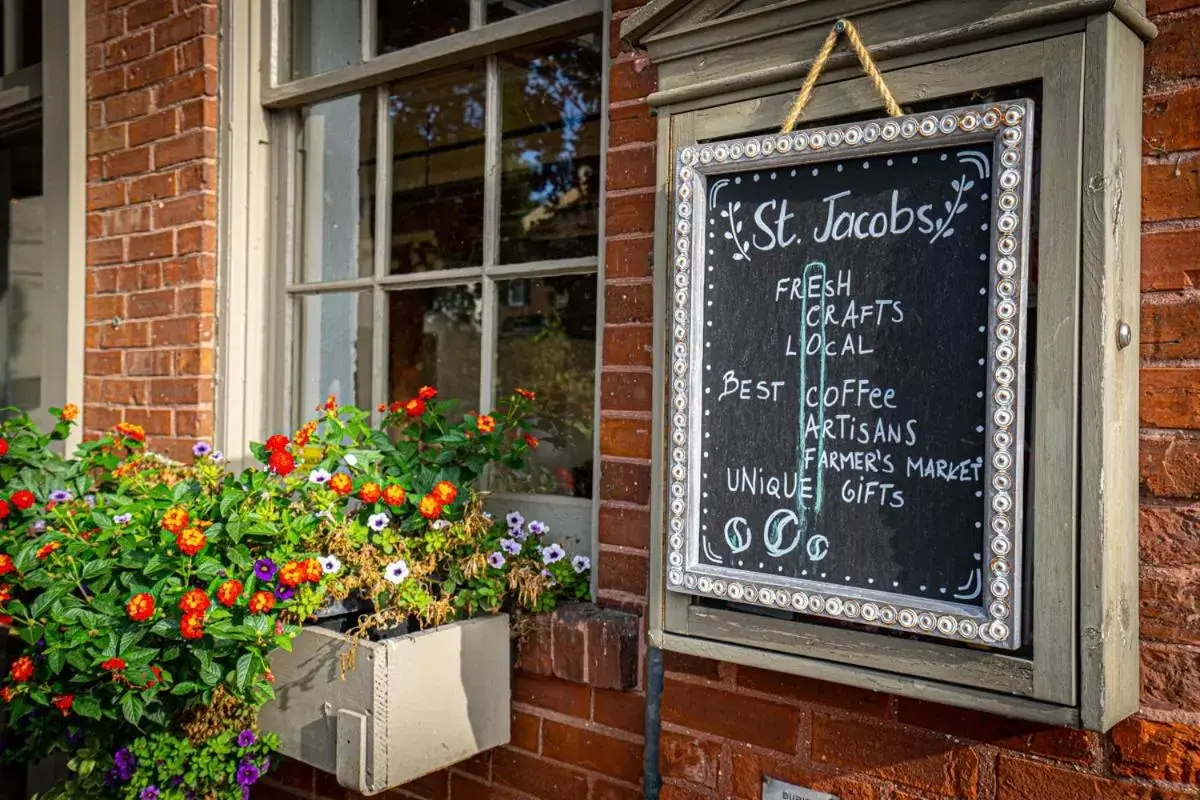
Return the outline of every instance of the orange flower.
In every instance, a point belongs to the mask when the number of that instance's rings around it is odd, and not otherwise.
[[[18,683],[22,683],[27,681],[33,676],[34,668],[32,659],[28,656],[22,656],[15,661],[11,666],[10,673],[13,680]]]
[[[298,430],[295,435],[293,441],[297,446],[304,447],[309,441],[311,437],[316,431],[318,425],[316,421],[309,421]]]
[[[285,564],[279,571],[279,583],[285,587],[293,588],[304,582],[306,578],[306,571],[304,567],[301,563],[293,561]]]
[[[15,571],[15,566],[12,557],[7,554],[0,554],[0,575],[5,575]]]
[[[324,404],[324,410],[328,412],[336,411],[337,407],[337,403],[336,396],[332,394],[329,394]]]
[[[243,589],[243,585],[240,581],[234,580],[229,580],[222,584],[217,590],[216,595],[219,603],[226,607],[231,607],[235,604]]]
[[[73,694],[60,695],[55,697],[52,703],[62,714],[65,717],[69,715],[73,702],[74,698]]]
[[[435,519],[440,516],[442,507],[432,495],[426,495],[420,501],[418,511],[425,519]]]
[[[115,427],[117,433],[126,438],[140,442],[144,442],[145,438],[145,430],[139,425],[123,421],[118,423]]]
[[[134,622],[141,622],[145,621],[151,617],[155,610],[155,602],[153,597],[147,593],[140,593],[135,595],[127,602],[126,607],[127,614]]]
[[[360,487],[359,496],[362,501],[368,503],[375,503],[381,498],[381,488],[378,483],[371,482],[367,482]]]
[[[525,433],[522,437],[528,446],[532,449],[536,449],[539,444],[539,440],[531,434]]]
[[[410,417],[419,417],[425,413],[425,401],[419,398],[415,398],[407,402],[404,407],[405,413]]]
[[[211,603],[210,599],[204,591],[200,589],[191,589],[184,594],[180,600],[178,607],[186,613],[202,613],[208,610]]]
[[[387,404],[381,402],[376,406],[376,411],[380,413],[384,413],[387,409]]]
[[[126,663],[124,659],[117,657],[110,658],[100,664],[101,668],[107,671],[113,672],[117,672],[125,669]]]
[[[302,563],[306,581],[312,583],[318,583],[321,579],[324,572],[319,561],[314,558],[309,558]]]
[[[344,473],[337,473],[332,476],[328,482],[329,488],[339,495],[344,496],[350,494],[353,489],[353,482],[350,476]]]
[[[180,621],[180,633],[184,639],[198,639],[203,637],[204,633],[203,625],[205,616],[201,613],[185,613]]]
[[[0,587],[0,603],[4,603],[12,598],[11,587],[9,584],[2,584]]]
[[[274,606],[276,601],[274,596],[271,592],[265,591],[259,591],[254,593],[249,602],[249,609],[252,614],[263,614],[271,611]]]
[[[176,536],[176,543],[180,551],[184,554],[192,557],[205,547],[207,543],[207,537],[203,532],[196,528],[185,528]]]
[[[404,503],[406,496],[405,490],[400,486],[396,484],[391,484],[384,489],[383,494],[383,498],[386,504],[394,507],[402,505]]]
[[[61,547],[60,542],[49,542],[38,550],[35,557],[40,560],[44,560],[46,558],[53,552]]]
[[[453,483],[446,481],[440,481],[433,486],[432,495],[439,504],[443,505],[447,505],[453,502],[457,495],[457,490]]]
[[[514,392],[525,399],[533,402],[536,398],[536,393],[526,389],[518,387],[514,389]]]
[[[189,519],[188,512],[181,507],[176,506],[169,509],[164,513],[161,523],[162,527],[174,534],[178,534],[187,526]]]
[[[480,415],[476,420],[476,426],[481,433],[490,433],[494,431],[496,426],[495,419],[489,415]]]
[[[63,406],[60,416],[61,421],[71,422],[78,418],[80,411],[79,407],[73,403],[68,403]]]
[[[288,437],[281,434],[275,434],[268,438],[263,448],[269,453],[281,452],[286,449],[289,443]]]
[[[438,395],[438,391],[436,388],[429,386],[422,386],[418,392],[418,398],[422,400],[430,400],[434,398]]]

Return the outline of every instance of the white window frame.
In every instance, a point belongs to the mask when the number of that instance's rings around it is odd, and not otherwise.
[[[517,493],[493,495],[496,508],[511,505],[551,522],[556,534],[584,552],[598,552],[600,384],[604,285],[603,193],[607,140],[608,68],[608,11],[604,0],[571,0],[492,24],[483,24],[485,0],[470,0],[470,29],[395,52],[374,56],[376,0],[360,0],[362,63],[290,81],[290,0],[261,0],[257,3],[233,4],[222,12],[222,113],[225,120],[220,162],[220,243],[222,318],[219,332],[218,441],[233,460],[249,460],[244,443],[292,426],[306,410],[293,407],[297,339],[294,306],[304,296],[369,289],[373,296],[371,408],[394,399],[387,397],[387,291],[480,283],[483,295],[479,406],[483,413],[493,408],[493,373],[497,328],[497,281],[595,273],[597,296],[592,498]],[[486,103],[483,256],[480,266],[412,274],[389,275],[390,236],[375,236],[372,276],[319,283],[299,281],[298,164],[302,142],[301,109],[317,102],[358,92],[378,106],[376,198],[391,197],[391,123],[386,109],[392,81],[483,60],[486,65]],[[588,31],[602,32],[602,76],[598,238],[595,256],[510,265],[499,262],[500,184],[500,62],[497,54],[528,43],[557,40]],[[390,231],[390,203],[376,202],[375,231]]]

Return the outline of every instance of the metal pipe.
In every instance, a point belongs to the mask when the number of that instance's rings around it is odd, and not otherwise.
[[[643,800],[659,800],[662,782],[659,766],[661,727],[661,701],[663,689],[664,673],[662,651],[657,647],[649,646],[647,651],[645,725],[643,768]]]

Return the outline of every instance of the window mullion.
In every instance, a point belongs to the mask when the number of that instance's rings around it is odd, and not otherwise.
[[[364,63],[375,57],[376,51],[377,0],[361,0],[360,12],[361,18],[360,40],[361,50],[361,59]]]
[[[381,84],[376,91],[376,145],[374,265],[375,284],[373,290],[372,361],[371,410],[379,418],[378,405],[388,402],[387,366],[388,362],[388,297],[378,281],[389,273],[392,240],[391,233],[392,135],[389,112],[389,87]],[[369,4],[373,0],[363,0]]]
[[[481,414],[490,411],[493,404],[493,374],[497,340],[497,315],[495,282],[488,275],[490,269],[497,265],[499,258],[500,187],[501,175],[500,165],[502,121],[502,97],[499,58],[490,55],[486,61],[487,73],[485,112],[484,223],[483,228],[483,304],[481,337],[480,404]]]
[[[485,17],[485,0],[470,0],[470,16],[469,21],[470,29],[477,29],[483,27],[486,22]]]

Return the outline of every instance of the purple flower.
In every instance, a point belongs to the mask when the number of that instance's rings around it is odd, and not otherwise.
[[[247,787],[256,783],[260,776],[260,772],[257,766],[252,762],[248,760],[243,760],[239,765],[236,775],[236,780],[239,786]]]
[[[114,522],[119,525],[124,525],[128,523],[132,520],[133,515],[130,513],[117,514],[113,519]]]
[[[501,538],[499,544],[499,545],[502,550],[510,555],[515,555],[519,554],[522,548],[522,543],[514,539],[506,538]]]
[[[221,462],[224,457],[222,451],[217,450],[212,452],[211,457],[212,462]]]
[[[572,558],[572,566],[577,574],[581,574],[590,568],[591,564],[589,557],[582,555],[577,555]]]
[[[275,595],[279,601],[287,601],[293,598],[295,594],[295,590],[281,585],[275,588]]]
[[[72,727],[67,729],[65,736],[68,743],[73,746],[78,747],[84,743],[84,734],[81,729]]]
[[[254,573],[255,577],[262,581],[269,581],[273,579],[279,570],[276,565],[270,558],[263,558],[256,561],[254,567]]]
[[[322,485],[328,482],[332,476],[327,470],[317,468],[310,471],[308,479],[311,483]]]
[[[57,503],[62,503],[71,500],[73,496],[71,492],[62,489],[58,489],[51,492],[48,499]]]
[[[503,567],[506,562],[505,556],[500,551],[495,551],[488,555],[487,560],[488,565],[496,569]]]
[[[257,740],[255,733],[249,729],[245,729],[238,734],[237,741],[238,746],[244,748],[252,746]]]
[[[47,526],[45,520],[40,519],[35,521],[31,524],[30,531],[36,534],[40,534],[44,532]]]
[[[549,532],[549,526],[543,522],[534,520],[529,523],[528,528],[530,533],[536,536],[542,536]]]
[[[372,514],[368,519],[367,525],[373,530],[380,531],[387,526],[390,518],[388,514],[384,512],[379,512],[381,513]]]
[[[87,494],[84,498],[86,503],[90,508],[94,508],[96,504],[96,496],[93,494]]]
[[[548,570],[543,568],[540,572],[541,576],[547,579],[547,586],[555,586],[557,582],[552,573]]]
[[[197,458],[201,458],[211,453],[213,448],[207,442],[199,441],[193,445],[192,449],[193,455]]]
[[[405,560],[401,559],[386,565],[384,577],[388,582],[399,585],[403,581],[409,576],[409,569]]]
[[[524,516],[519,512],[514,510],[508,513],[505,518],[507,526],[511,529],[520,529],[524,524]]]
[[[159,796],[159,791],[157,787],[153,785],[151,785],[144,788],[139,795],[140,800],[158,800]]]
[[[132,777],[137,767],[137,762],[135,758],[128,748],[122,747],[114,753],[114,762],[115,766],[112,772],[115,778],[122,782],[129,781]]]
[[[563,559],[566,554],[562,547],[559,544],[555,543],[541,549],[542,557],[544,564],[552,564]]]

